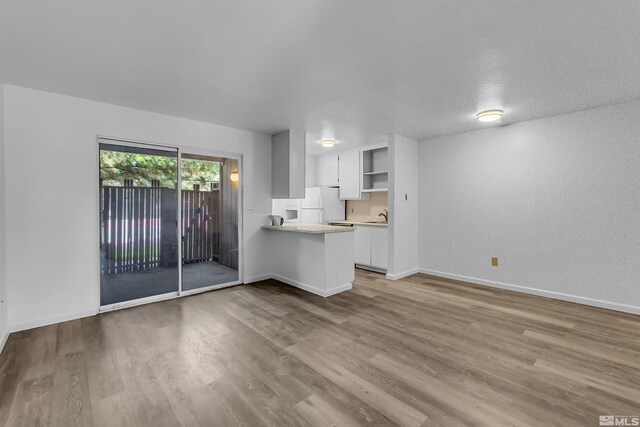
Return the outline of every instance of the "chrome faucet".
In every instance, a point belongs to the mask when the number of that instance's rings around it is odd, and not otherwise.
[[[381,213],[377,216],[380,217],[380,216],[384,217],[386,223],[387,221],[388,223],[388,211],[385,209],[383,209],[384,213]]]

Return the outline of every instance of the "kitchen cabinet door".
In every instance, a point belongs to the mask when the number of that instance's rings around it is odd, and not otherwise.
[[[354,236],[355,244],[355,263],[367,266],[371,265],[371,236],[370,231],[371,227],[363,226],[355,226]]]
[[[387,269],[388,249],[387,240],[388,242],[388,231],[387,227],[372,226],[370,227],[371,255],[371,266],[382,269]]]
[[[322,187],[339,187],[338,164],[338,153],[334,154],[328,154],[317,157],[316,162],[316,177],[317,186]]]
[[[339,176],[340,198],[342,200],[356,200],[361,198],[360,185],[360,150],[348,150],[350,151],[341,152],[339,156],[339,163],[338,172]]]

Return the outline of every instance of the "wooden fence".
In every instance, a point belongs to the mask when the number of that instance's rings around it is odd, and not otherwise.
[[[208,192],[182,190],[182,251],[183,263],[189,263],[204,262],[219,258],[220,216],[220,192],[216,190]]]
[[[177,223],[176,211],[177,193],[175,189],[155,187],[130,187],[102,186],[101,191],[101,274],[110,274],[147,270],[160,267],[177,267],[176,227]],[[215,259],[219,256],[219,192],[182,191],[182,261],[186,263],[203,262]]]

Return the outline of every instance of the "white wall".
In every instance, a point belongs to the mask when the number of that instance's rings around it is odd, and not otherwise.
[[[266,235],[260,228],[271,210],[270,153],[270,137],[266,135],[39,91],[9,85],[5,85],[5,106],[7,209],[7,269],[10,329],[17,330],[95,313],[98,306],[98,186],[96,134],[174,145],[198,147],[243,155],[244,205],[244,253],[245,281],[270,273]]]
[[[389,221],[388,278],[397,279],[416,272],[419,267],[418,246],[418,225],[419,221],[418,212],[418,143],[414,140],[398,135],[389,135],[389,163],[390,167],[388,204],[390,214]]]
[[[317,167],[316,160],[317,160],[316,156],[306,155],[305,174],[305,188],[314,187],[317,185]]]
[[[2,80],[0,77],[0,351],[1,351],[8,336],[7,309],[6,286],[6,261],[5,242],[6,238],[5,229],[5,167],[4,154],[5,150],[4,127],[4,98]]]
[[[640,103],[636,102],[429,140],[420,144],[419,161],[420,265],[428,271],[501,287],[523,287],[529,292],[629,311],[640,311]],[[497,268],[490,265],[491,256],[498,256],[501,264]]]

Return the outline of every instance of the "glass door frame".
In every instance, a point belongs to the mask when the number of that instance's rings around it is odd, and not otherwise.
[[[162,151],[177,152],[177,183],[178,193],[176,233],[178,252],[178,287],[177,291],[125,301],[113,304],[101,305],[100,248],[99,240],[100,232],[100,196],[96,197],[98,225],[98,231],[97,258],[98,262],[97,275],[97,299],[98,313],[111,311],[181,297],[243,284],[244,262],[243,203],[244,199],[243,182],[243,163],[241,154],[186,146],[160,144],[100,135],[96,135],[97,180],[99,184],[100,166],[100,143],[106,143],[137,148],[147,148]],[[238,280],[230,282],[203,287],[191,290],[183,291],[182,286],[183,271],[182,254],[182,179],[182,153],[226,158],[238,161],[238,215],[237,219],[238,229]]]

